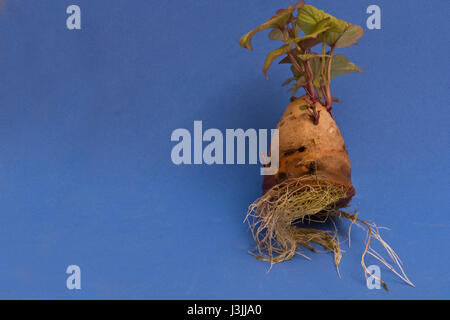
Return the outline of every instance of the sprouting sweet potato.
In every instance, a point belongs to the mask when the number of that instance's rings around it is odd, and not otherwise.
[[[362,255],[361,263],[366,276],[370,275],[365,263],[365,256],[369,254],[385,265],[407,283],[413,285],[402,269],[398,256],[381,237],[375,224],[359,219],[356,212],[350,212],[346,209],[355,193],[351,180],[351,166],[344,140],[332,114],[332,104],[338,100],[331,95],[330,81],[337,75],[363,71],[344,56],[335,53],[335,49],[343,48],[356,44],[364,32],[361,27],[336,18],[312,6],[304,4],[303,0],[285,9],[279,11],[266,22],[243,36],[239,42],[242,47],[252,50],[251,40],[256,32],[267,29],[271,29],[269,36],[272,40],[279,40],[285,42],[281,47],[269,53],[264,64],[263,71],[266,75],[271,64],[279,57],[284,57],[280,63],[291,63],[292,76],[283,85],[292,84],[290,91],[292,95],[291,100],[277,126],[279,133],[279,170],[275,175],[263,177],[263,195],[250,205],[247,216],[257,246],[254,255],[259,259],[275,263],[290,259],[297,253],[302,255],[301,246],[315,251],[314,244],[318,244],[334,253],[334,261],[337,268],[342,257],[338,234],[335,228],[327,230],[311,228],[307,222],[324,221],[335,218],[344,218],[351,221],[351,225],[355,224],[366,229],[368,234],[365,250]],[[371,238],[378,240],[387,251],[397,270],[370,247]],[[307,94],[296,98],[296,92],[302,88]],[[311,50],[320,43],[322,51],[317,53]],[[378,279],[384,286],[387,291],[386,283]]]

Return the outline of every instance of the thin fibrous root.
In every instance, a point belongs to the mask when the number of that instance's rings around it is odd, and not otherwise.
[[[379,228],[375,224],[366,222],[356,217],[356,213],[348,213],[336,207],[336,203],[347,197],[349,189],[343,186],[334,185],[316,176],[313,180],[310,176],[305,178],[289,179],[282,182],[272,188],[250,205],[246,218],[257,246],[255,252],[250,253],[258,259],[274,264],[291,259],[297,254],[305,256],[300,250],[301,246],[316,252],[312,244],[317,244],[334,253],[334,261],[339,275],[339,264],[342,256],[336,225],[332,231],[303,227],[307,222],[323,222],[333,217],[338,218],[345,218],[351,221],[349,232],[353,224],[367,229],[366,247],[362,257],[361,263],[366,276],[374,276],[370,274],[365,264],[365,258],[367,253],[377,259],[408,284],[414,286],[403,271],[399,257],[381,237],[379,233]],[[383,246],[392,260],[394,265],[398,267],[399,272],[369,245],[372,238],[378,240]],[[383,286],[387,291],[387,286],[381,279],[377,279]]]
[[[367,233],[365,249],[361,258],[361,264],[364,270],[366,279],[370,276],[380,281],[386,291],[388,291],[386,283],[369,272],[365,263],[365,258],[368,253],[370,255],[379,261],[405,282],[413,287],[416,287],[409,279],[404,271],[402,266],[403,264],[399,257],[386,241],[383,240],[379,232],[382,227],[377,226],[374,222],[367,222],[358,218],[356,211],[352,214],[341,210],[337,210],[338,216],[343,217],[352,221],[352,223],[363,229],[367,228]],[[371,246],[371,240],[372,238],[376,239],[381,244],[388,254],[393,263],[393,265],[388,262],[376,251]],[[398,270],[395,270],[397,266]]]

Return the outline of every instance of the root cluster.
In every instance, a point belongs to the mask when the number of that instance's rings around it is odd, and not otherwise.
[[[273,264],[291,259],[297,254],[304,256],[309,259],[301,250],[302,246],[315,252],[314,244],[320,245],[327,251],[334,252],[334,262],[339,274],[339,264],[342,256],[337,229],[332,218],[345,218],[351,221],[349,229],[349,246],[350,244],[350,231],[353,224],[367,230],[366,246],[361,261],[366,277],[371,275],[365,264],[365,258],[367,254],[377,259],[407,283],[414,286],[403,271],[399,257],[380,236],[379,229],[375,224],[364,221],[357,218],[357,212],[349,213],[336,206],[341,200],[346,198],[349,191],[347,187],[330,184],[327,180],[309,176],[295,179],[288,179],[276,185],[250,205],[246,218],[257,246],[253,254],[256,258]],[[378,240],[386,250],[393,263],[400,270],[398,271],[370,246],[371,238]],[[310,222],[324,222],[328,220],[332,220],[334,228],[330,230],[325,230],[306,227]],[[386,290],[388,290],[384,282],[378,279],[383,285]]]

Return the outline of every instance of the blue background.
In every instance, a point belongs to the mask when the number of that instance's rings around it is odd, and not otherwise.
[[[341,265],[342,280],[337,275],[330,254],[309,254],[311,262],[300,256],[271,268],[246,253],[255,246],[243,220],[248,204],[261,194],[259,165],[175,166],[171,161],[171,132],[178,127],[193,130],[193,120],[203,120],[203,128],[274,128],[287,104],[289,96],[279,84],[289,75],[285,65],[272,68],[267,82],[261,70],[265,55],[278,44],[267,40],[267,32],[256,35],[253,53],[237,46],[239,37],[271,16],[278,9],[288,6],[291,1],[253,0],[209,0],[9,1],[0,14],[0,298],[10,298],[267,299],[333,299],[450,298],[449,207],[449,57],[448,17],[450,2],[445,0],[427,1],[314,1],[314,5],[338,17],[365,26],[367,6],[378,3],[382,10],[382,30],[368,30],[358,45],[341,51],[366,72],[335,79],[332,92],[344,102],[335,106],[335,116],[346,141],[353,167],[353,182],[358,192],[353,202],[362,217],[392,229],[382,234],[404,261],[406,272],[417,288],[409,287],[384,267],[381,272],[391,291],[367,290],[360,262],[366,233],[353,227],[352,248],[346,250]],[[65,25],[67,6],[74,3],[82,8],[82,31],[68,31]],[[72,263],[82,267],[82,290],[66,290],[66,267]]]

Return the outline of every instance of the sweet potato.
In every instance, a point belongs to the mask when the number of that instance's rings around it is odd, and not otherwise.
[[[309,5],[305,5],[303,1],[279,11],[266,22],[243,36],[239,42],[242,47],[252,50],[251,40],[256,32],[267,29],[273,29],[268,36],[273,40],[282,40],[284,45],[268,54],[263,69],[265,75],[276,58],[284,56],[280,63],[290,63],[293,76],[282,85],[293,83],[291,101],[278,124],[279,136],[279,170],[275,175],[263,177],[263,195],[250,205],[247,216],[254,239],[257,244],[256,251],[252,254],[259,259],[275,263],[290,259],[297,253],[302,255],[301,246],[315,251],[314,243],[334,252],[334,261],[339,273],[338,267],[342,256],[336,227],[329,229],[315,229],[310,227],[310,222],[319,221],[323,222],[335,218],[344,218],[361,227],[367,230],[366,246],[361,261],[366,277],[370,275],[365,263],[365,256],[369,254],[385,265],[407,283],[413,285],[404,272],[397,255],[381,237],[375,224],[359,219],[356,212],[350,212],[346,209],[355,193],[351,180],[351,166],[344,140],[332,114],[332,104],[338,100],[331,95],[330,81],[337,75],[363,71],[345,57],[334,53],[335,49],[347,47],[356,44],[364,32],[362,28],[334,17]],[[371,238],[378,240],[386,250],[397,270],[370,247]],[[312,48],[320,43],[322,48],[321,54],[313,52]],[[302,87],[307,94],[296,98],[296,92]],[[378,278],[386,290],[387,286]],[[305,32],[302,37],[300,31]]]

